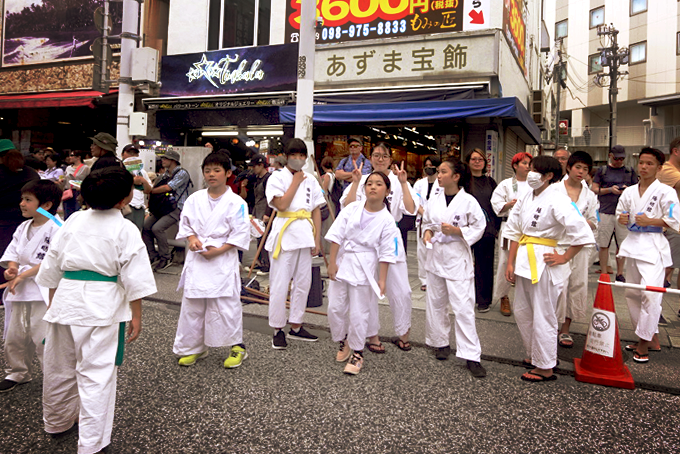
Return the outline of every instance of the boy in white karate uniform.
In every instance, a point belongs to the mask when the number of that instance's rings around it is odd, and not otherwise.
[[[531,382],[553,381],[557,378],[552,369],[556,366],[558,322],[556,312],[558,298],[569,275],[569,261],[586,245],[596,243],[592,231],[581,214],[568,197],[558,192],[552,184],[562,179],[562,169],[558,160],[548,156],[538,156],[533,159],[527,181],[532,190],[519,199],[509,216],[505,235],[511,242],[506,270],[506,279],[512,283],[516,283],[514,313],[527,355],[523,362],[531,371],[521,375],[523,380]],[[558,240],[569,247],[563,254],[557,253]]]
[[[530,154],[522,151],[513,156],[511,163],[515,175],[500,182],[493,193],[490,201],[495,214],[502,219],[499,232],[498,253],[498,262],[492,298],[492,302],[500,299],[500,312],[505,316],[510,316],[512,312],[511,304],[508,296],[511,286],[505,278],[505,270],[507,263],[509,247],[509,241],[504,235],[507,219],[517,200],[530,190],[526,181],[532,158]]]
[[[392,341],[403,351],[411,351],[411,345],[409,341],[412,303],[405,249],[401,238],[398,244],[399,254],[396,263],[389,267],[388,272],[386,293],[393,316],[395,331],[398,337]],[[416,215],[418,207],[417,197],[407,180],[407,173],[402,162],[400,167],[392,164],[391,148],[388,143],[380,142],[374,148],[370,156],[372,168],[376,171],[382,172],[390,179],[391,185],[390,193],[387,198],[389,203],[391,214],[397,224],[405,214]],[[356,168],[352,173],[352,184],[346,188],[340,201],[344,207],[354,201],[362,201],[365,196],[364,186],[368,175],[361,175],[362,168]],[[369,337],[367,346],[373,353],[385,353],[384,346],[380,343],[378,312],[371,317],[368,333]]]
[[[587,245],[569,261],[570,274],[563,291],[559,296],[557,310],[558,321],[561,325],[558,337],[558,345],[565,348],[572,348],[573,340],[569,333],[571,322],[575,320],[585,321],[592,303],[588,301],[587,289],[588,285],[588,269],[593,246]],[[587,152],[577,151],[569,157],[567,164],[567,175],[559,182],[554,185],[559,192],[568,197],[577,208],[593,231],[597,229],[597,211],[599,204],[596,195],[582,183],[592,168],[592,158]],[[559,241],[558,246],[565,250],[570,246]]]
[[[120,167],[107,167],[91,173],[82,183],[81,194],[90,209],[72,214],[54,237],[36,278],[37,284],[49,288],[50,303],[44,318],[47,322],[44,357],[43,403],[45,431],[55,436],[69,431],[78,424],[79,431],[78,454],[89,454],[99,452],[110,444],[115,408],[117,366],[121,364],[125,337],[125,322],[130,321],[128,342],[135,340],[141,332],[141,299],[157,291],[147,252],[136,226],[124,218],[120,210],[133,199],[133,176]]]
[[[39,212],[40,208],[52,216],[56,216],[57,208],[61,202],[62,190],[57,184],[50,180],[38,180],[27,183],[22,189],[20,208],[23,216],[29,219],[21,224],[13,234],[13,239],[0,259],[0,266],[6,268],[4,275],[8,282],[2,286],[6,288],[3,294],[5,309],[5,354],[7,366],[6,377],[0,384],[0,392],[9,392],[19,384],[31,382],[33,371],[33,356],[36,352],[41,365],[43,360],[43,346],[46,324],[43,320],[47,307],[47,289],[36,284],[35,277],[52,239],[62,221],[55,217],[54,221]]]
[[[680,209],[676,190],[658,181],[655,176],[664,164],[665,156],[661,151],[651,148],[644,148],[640,151],[638,167],[639,182],[624,190],[617,205],[616,212],[618,222],[628,228],[629,234],[620,246],[619,257],[626,257],[626,274],[627,282],[647,286],[663,287],[665,272],[665,268],[672,264],[670,246],[663,232],[664,227],[677,231],[680,226]],[[637,344],[629,345],[625,349],[634,351],[634,361],[639,362],[649,362],[649,350],[658,351],[660,347],[658,336],[658,323],[661,312],[662,294],[634,289],[626,289],[626,299],[632,323],[639,340]]]
[[[227,180],[231,175],[231,160],[225,154],[214,152],[205,157],[202,165],[203,175],[208,188],[193,193],[186,201],[181,215],[177,239],[188,239],[188,251],[178,289],[184,288],[181,310],[173,350],[176,355],[180,355],[179,365],[190,366],[208,354],[208,347],[231,346],[231,354],[224,362],[224,368],[237,368],[247,356],[243,339],[242,307],[240,299],[241,283],[240,279],[238,250],[247,250],[250,242],[250,227],[247,203],[227,186]]]
[[[486,217],[478,201],[463,188],[469,187],[472,176],[467,164],[457,161],[444,161],[439,167],[438,174],[439,188],[428,200],[423,220],[423,240],[427,247],[427,273],[428,286],[426,302],[426,343],[435,349],[437,359],[446,360],[450,353],[450,325],[449,306],[455,317],[456,356],[466,361],[467,367],[475,378],[483,378],[487,374],[481,363],[481,347],[475,324],[475,300],[474,261],[471,247],[482,238],[486,227]]]
[[[326,236],[326,240],[331,242],[328,273],[330,279],[328,294],[329,299],[328,318],[333,340],[340,343],[340,349],[335,359],[339,362],[349,361],[343,371],[348,374],[358,374],[364,363],[363,350],[369,327],[369,317],[377,312],[378,298],[384,294],[389,265],[396,262],[398,254],[396,247],[401,234],[388,210],[386,197],[389,193],[391,184],[389,178],[381,172],[373,172],[367,177],[365,201],[350,203],[339,214]],[[351,350],[355,351],[350,358]]]
[[[286,335],[282,332],[286,324],[291,323],[287,338],[305,341],[318,341],[317,337],[307,331],[302,325],[312,278],[312,256],[316,256],[321,250],[321,218],[320,209],[325,203],[322,188],[314,176],[303,171],[308,154],[306,143],[300,139],[294,138],[289,141],[285,149],[287,163],[284,168],[272,174],[268,181],[265,193],[269,206],[276,210],[276,215],[264,248],[270,252],[270,286],[269,325],[275,330],[272,342],[273,349],[287,349]],[[286,299],[292,278],[290,306],[290,315],[286,317]]]

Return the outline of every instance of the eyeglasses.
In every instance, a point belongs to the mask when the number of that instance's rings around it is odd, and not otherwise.
[[[391,156],[389,155],[378,154],[375,154],[371,155],[372,160],[373,159],[380,160],[386,160],[391,158]]]
[[[486,161],[482,158],[470,158],[470,162],[483,162]]]

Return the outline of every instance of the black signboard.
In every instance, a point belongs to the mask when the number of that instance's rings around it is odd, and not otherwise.
[[[162,58],[161,79],[161,96],[196,96],[247,93],[291,91],[296,90],[298,49],[298,44],[284,44],[280,45],[236,48],[201,53],[166,56]]]
[[[463,0],[366,0],[362,2],[346,0],[317,0],[317,15],[323,18],[323,25],[317,29],[316,43],[320,44],[381,38],[387,38],[416,35],[459,31],[463,30]],[[297,0],[286,0],[286,14],[285,41],[294,43],[299,41],[299,28],[301,9],[301,2]]]

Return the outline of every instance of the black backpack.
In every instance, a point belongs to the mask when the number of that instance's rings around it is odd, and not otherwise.
[[[340,211],[341,207],[340,200],[344,191],[344,186],[341,181],[339,181],[335,178],[332,186],[329,190],[329,198],[335,209],[336,216]]]
[[[158,219],[173,212],[177,209],[177,201],[182,195],[188,191],[190,186],[194,186],[190,177],[189,181],[184,191],[177,197],[174,191],[164,192],[166,193],[150,194],[149,197],[149,212]],[[154,188],[166,185],[171,181],[175,174],[181,171],[189,173],[184,169],[179,169],[179,171],[172,174],[169,175],[165,174],[157,178],[154,183]]]

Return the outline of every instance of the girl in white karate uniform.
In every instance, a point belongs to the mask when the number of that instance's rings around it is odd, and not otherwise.
[[[587,246],[569,261],[570,273],[563,292],[559,296],[557,309],[558,321],[561,325],[558,337],[558,345],[565,348],[572,348],[573,340],[569,333],[571,322],[575,320],[585,321],[592,303],[588,299],[587,291],[589,263],[593,247]],[[587,152],[577,151],[569,157],[567,165],[567,176],[555,184],[555,188],[564,195],[570,198],[593,231],[597,228],[597,211],[599,204],[596,196],[583,182],[592,167],[592,158]],[[559,246],[563,249],[569,247],[559,240]]]
[[[393,341],[402,351],[410,351],[409,335],[411,322],[411,311],[412,305],[407,263],[403,240],[400,239],[398,244],[399,254],[397,262],[388,268],[387,286],[385,294],[389,301],[394,321],[394,328],[398,338]],[[371,156],[371,164],[374,170],[381,172],[390,178],[391,188],[387,197],[390,207],[390,211],[396,223],[400,221],[405,213],[415,215],[418,207],[417,198],[407,179],[407,173],[402,162],[400,167],[393,165],[390,171],[390,166],[392,162],[390,146],[382,141],[374,147]],[[355,201],[361,201],[365,198],[364,186],[368,175],[361,175],[361,168],[356,168],[352,173],[352,184],[346,188],[341,199],[341,203],[344,207]],[[368,349],[375,353],[384,353],[384,347],[381,343],[378,334],[380,328],[377,311],[369,323],[368,337]]]
[[[491,199],[491,204],[496,215],[502,219],[499,232],[498,251],[498,265],[494,282],[492,301],[500,300],[500,311],[505,317],[512,314],[511,304],[508,296],[511,286],[505,278],[505,269],[507,264],[509,245],[509,240],[503,236],[509,214],[519,198],[529,190],[526,180],[532,158],[530,154],[525,152],[521,152],[514,155],[511,162],[514,173],[513,177],[501,181],[493,192]]]
[[[625,189],[619,200],[616,211],[618,222],[628,228],[629,234],[620,246],[619,257],[626,257],[626,282],[648,286],[663,287],[665,268],[671,266],[672,260],[669,242],[663,234],[663,228],[678,230],[680,226],[680,209],[676,190],[656,180],[656,174],[664,164],[665,156],[657,149],[645,148],[640,151],[638,167],[639,183]],[[626,289],[626,299],[632,323],[639,338],[638,343],[626,346],[626,349],[634,351],[634,361],[639,362],[649,362],[648,350],[658,351],[660,347],[658,336],[658,322],[661,312],[662,294],[634,289]]]
[[[366,200],[351,203],[340,212],[325,238],[331,243],[328,273],[330,279],[328,316],[333,340],[340,343],[340,349],[336,357],[339,362],[346,361],[350,356],[350,349],[354,351],[343,372],[350,374],[358,374],[363,364],[363,348],[367,334],[370,314],[377,314],[378,298],[384,296],[389,265],[397,261],[400,232],[388,210],[386,197],[389,193],[391,184],[389,178],[380,171],[369,174],[364,187]]]
[[[250,242],[250,225],[247,205],[243,199],[232,191],[226,183],[231,173],[231,160],[223,153],[210,153],[202,163],[203,175],[208,188],[194,193],[186,201],[181,214],[177,239],[188,239],[188,251],[178,288],[184,288],[182,304],[173,350],[175,354],[180,356],[179,365],[190,366],[207,355],[209,347],[231,347],[230,355],[224,362],[224,368],[237,368],[247,356],[242,333],[242,307],[240,299],[241,284],[239,266],[238,250],[247,250]]]
[[[418,199],[418,214],[416,218],[417,246],[418,272],[418,277],[421,283],[421,291],[426,291],[427,286],[426,279],[427,274],[425,264],[427,250],[422,239],[422,219],[424,212],[424,207],[431,196],[439,186],[437,178],[437,170],[441,162],[436,156],[426,157],[423,169],[426,176],[415,182],[413,189]]]
[[[428,287],[426,297],[426,343],[435,349],[437,359],[445,360],[450,352],[450,327],[449,305],[455,317],[456,356],[467,361],[467,367],[474,376],[480,378],[485,376],[486,372],[480,363],[481,347],[475,324],[475,299],[474,264],[471,247],[483,236],[486,226],[485,214],[476,199],[463,188],[470,185],[471,174],[467,164],[457,161],[445,161],[439,167],[438,173],[439,189],[428,199],[423,220],[423,240],[427,248],[426,264]]]
[[[511,242],[506,271],[506,280],[516,284],[514,314],[523,341],[527,356],[524,360],[525,365],[533,370],[522,375],[523,380],[533,382],[551,381],[557,379],[552,370],[556,366],[558,322],[556,312],[558,298],[569,275],[569,261],[586,245],[596,243],[592,231],[581,214],[568,197],[558,192],[552,185],[562,178],[562,170],[559,161],[552,157],[539,156],[533,159],[527,180],[531,190],[518,200],[508,219],[505,235]],[[569,247],[562,255],[556,249],[558,240]]]

